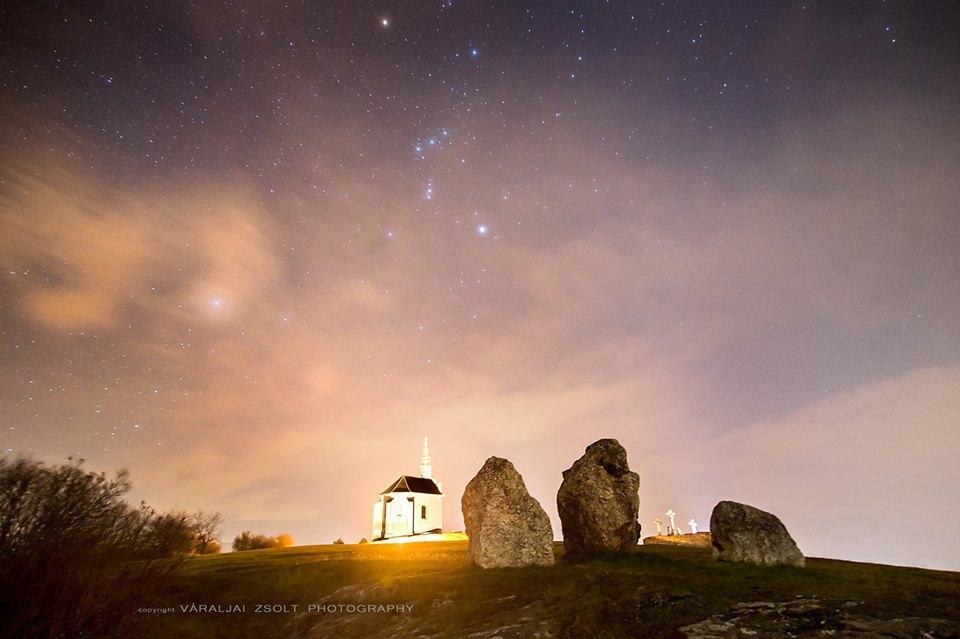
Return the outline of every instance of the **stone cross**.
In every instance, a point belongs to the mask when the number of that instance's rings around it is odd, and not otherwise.
[[[662,535],[662,522],[658,517],[655,521],[656,529],[656,533],[658,536]]]
[[[691,530],[692,534],[697,534],[697,523],[692,517],[687,524],[691,527]]]
[[[665,514],[670,520],[670,532],[675,534],[676,528],[675,523],[675,519],[676,513],[672,509],[668,509],[668,510]]]

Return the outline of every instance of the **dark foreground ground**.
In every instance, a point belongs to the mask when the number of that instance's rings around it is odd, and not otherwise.
[[[836,637],[960,637],[960,573],[809,558],[807,568],[766,568],[712,562],[709,548],[642,546],[635,555],[574,564],[562,561],[562,543],[555,548],[559,563],[552,568],[476,569],[467,564],[465,541],[414,544],[311,546],[207,556],[191,560],[177,586],[153,608],[170,608],[169,612],[141,613],[137,637],[254,637],[258,638],[393,637],[711,637],[831,636]],[[219,607],[219,611],[202,611],[201,606]],[[258,605],[274,606],[268,611],[256,609]],[[244,611],[225,611],[242,604]],[[377,608],[379,604],[403,609]]]

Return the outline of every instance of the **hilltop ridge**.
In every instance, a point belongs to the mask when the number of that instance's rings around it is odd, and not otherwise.
[[[576,563],[564,561],[562,543],[555,544],[556,566],[480,570],[469,565],[466,541],[297,547],[197,557],[189,562],[179,584],[160,604],[173,609],[169,614],[142,616],[142,635],[154,637],[201,636],[262,637],[400,637],[493,639],[603,637],[724,637],[750,634],[754,636],[847,637],[960,637],[960,573],[810,558],[806,568],[770,567],[714,562],[708,547],[648,545],[627,556],[612,556]],[[200,601],[212,605],[247,605],[244,613],[194,614],[180,612],[181,604]],[[257,604],[275,606],[268,612],[254,612]]]

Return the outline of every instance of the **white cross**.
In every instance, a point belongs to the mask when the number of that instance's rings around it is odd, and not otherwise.
[[[676,528],[675,523],[675,519],[676,513],[670,508],[665,514],[670,520],[670,527],[673,531]]]
[[[687,524],[691,527],[691,532],[694,534],[698,533],[697,532],[697,523],[692,517]]]

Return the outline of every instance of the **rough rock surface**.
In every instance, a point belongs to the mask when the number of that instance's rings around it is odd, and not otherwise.
[[[392,638],[443,639],[454,635],[471,639],[550,639],[561,636],[562,621],[552,617],[543,602],[519,603],[516,595],[505,596],[485,603],[497,612],[481,621],[479,630],[456,635],[444,630],[452,618],[476,617],[476,610],[454,599],[447,593],[434,598],[401,600],[412,608],[399,612],[366,614],[329,612],[317,614],[301,614],[296,627],[309,628],[305,635],[306,639],[327,639],[331,637],[387,637]],[[327,597],[319,603],[336,604],[350,603],[360,605],[397,604],[395,593],[393,599],[363,598],[338,599]],[[281,636],[298,637],[296,631],[285,635],[281,632]],[[375,625],[371,626],[371,619],[375,619]]]
[[[558,510],[561,521],[566,553],[571,556],[591,555],[600,552],[631,552],[636,549],[640,527],[637,520],[639,505],[639,476],[629,469],[625,450],[616,439],[602,439],[587,447],[584,455],[563,473],[563,481],[557,495]]]
[[[471,561],[482,568],[514,566],[550,565],[554,563],[552,530],[549,518],[538,502],[529,495],[521,476],[509,460],[491,456],[468,484],[461,501],[468,542],[468,553]]]
[[[864,639],[894,638],[909,639],[919,637],[944,638],[957,636],[958,624],[945,619],[919,618],[882,619],[857,613],[857,602],[849,601],[839,607],[830,606],[815,598],[799,598],[786,602],[746,602],[731,605],[727,612],[714,615],[702,621],[679,628],[678,632],[688,639],[725,639],[735,637],[771,638],[776,637],[838,637]]]
[[[743,562],[761,565],[787,565],[801,567],[805,564],[805,558],[781,521],[774,515],[748,505],[730,501],[721,501],[714,508],[711,515],[710,526],[714,558],[720,561]]]

